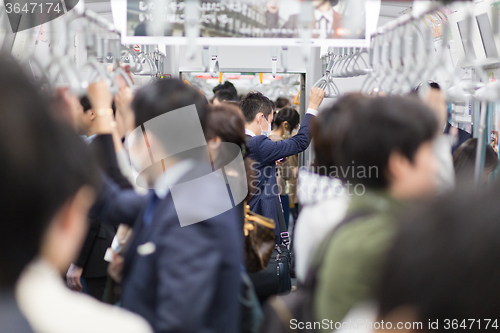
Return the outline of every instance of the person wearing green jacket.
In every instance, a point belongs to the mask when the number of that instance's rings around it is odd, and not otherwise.
[[[368,301],[374,297],[385,256],[398,226],[398,214],[416,201],[433,196],[436,186],[437,163],[432,151],[432,143],[437,131],[437,120],[433,111],[416,99],[408,97],[369,97],[356,94],[343,97],[331,108],[322,112],[313,126],[314,147],[316,154],[316,168],[320,174],[341,178],[344,189],[351,199],[346,216],[359,216],[335,229],[332,237],[327,237],[317,252],[324,253],[317,277],[313,309],[316,321],[327,320],[333,324],[327,329],[323,328],[322,332],[331,332],[336,322],[340,323],[351,308],[360,302]]]

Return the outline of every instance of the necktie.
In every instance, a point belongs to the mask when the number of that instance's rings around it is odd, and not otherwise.
[[[322,16],[319,20],[319,25],[320,33],[319,38],[326,38],[329,30],[329,20],[324,16]]]
[[[153,191],[150,199],[146,207],[143,219],[144,224],[146,225],[150,225],[152,221],[153,214],[157,203],[159,199],[155,192]]]

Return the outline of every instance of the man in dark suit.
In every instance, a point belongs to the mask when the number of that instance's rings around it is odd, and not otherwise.
[[[199,92],[177,80],[161,80],[149,85],[138,92],[132,104],[139,135],[130,142],[131,157],[137,170],[142,171],[142,175],[151,189],[146,202],[136,220],[134,227],[134,235],[125,255],[121,280],[122,288],[121,306],[144,317],[152,326],[156,332],[236,332],[239,328],[239,296],[241,284],[240,275],[242,256],[241,226],[238,219],[238,213],[231,204],[227,208],[228,191],[223,177],[217,178],[218,173],[213,171],[210,162],[207,145],[193,147],[172,152],[179,143],[187,143],[189,136],[204,139],[203,131],[206,120],[206,100]],[[111,184],[111,191],[105,190],[100,195],[109,198],[118,194]],[[190,112],[195,108],[193,119],[182,121],[184,115]],[[114,210],[108,207],[103,217],[112,224],[109,212]],[[136,151],[141,139],[145,151]],[[115,213],[128,217],[134,214],[123,214],[120,207]],[[188,127],[197,122],[199,131]],[[175,140],[164,140],[168,135]],[[168,122],[160,124],[166,116]],[[103,202],[114,200],[103,198]],[[103,104],[100,108],[110,107]],[[122,223],[128,222],[120,218]]]
[[[309,107],[297,134],[289,139],[275,142],[268,138],[273,118],[274,103],[260,93],[250,92],[240,105],[246,119],[245,132],[248,138],[247,142],[248,156],[256,162],[254,166],[255,172],[255,184],[258,189],[256,193],[248,203],[252,211],[272,219],[277,222],[280,206],[278,197],[279,193],[276,180],[276,161],[299,153],[307,149],[310,143],[309,126],[312,119],[317,114],[317,110],[323,99],[326,92],[315,86],[310,93]],[[275,231],[278,244],[280,241],[280,232],[287,232],[276,227]]]
[[[107,250],[110,246],[116,233],[116,227],[107,223],[98,217],[89,217],[89,228],[80,253],[76,261],[70,267],[66,275],[68,287],[73,290],[82,292],[94,297],[99,300],[103,299],[108,273],[107,274],[108,262],[103,259]],[[81,107],[83,107],[83,112],[78,112],[76,127],[77,132],[86,135],[85,139],[97,161],[100,168],[106,175],[122,189],[133,189],[132,185],[128,182],[119,169],[115,153],[115,148],[112,140],[111,135],[96,135],[94,120],[96,119],[96,113],[93,109],[87,96],[83,96],[80,100]]]

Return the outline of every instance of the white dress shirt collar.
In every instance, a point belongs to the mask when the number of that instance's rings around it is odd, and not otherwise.
[[[174,185],[186,174],[194,167],[194,161],[190,159],[186,160],[183,160],[175,164],[167,169],[160,175],[156,181],[154,186],[154,190],[156,194],[160,199],[164,199],[168,194],[170,190],[170,187]]]
[[[252,132],[252,131],[246,128],[245,129],[245,135],[252,136],[250,137],[255,137],[256,135],[256,134]]]

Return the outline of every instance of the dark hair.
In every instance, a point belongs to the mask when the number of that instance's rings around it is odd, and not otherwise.
[[[298,113],[295,109],[286,107],[277,111],[273,119],[272,128],[278,128],[286,121],[290,127],[286,129],[291,132],[293,130],[299,125],[300,121],[300,117]]]
[[[239,106],[240,102],[236,101],[226,101],[228,100],[224,101],[223,103],[231,105],[237,107],[240,112],[242,113],[242,112],[239,108]]]
[[[215,94],[214,99],[216,99],[220,102],[227,101],[232,101],[233,99],[233,94],[228,90],[218,90]]]
[[[224,81],[226,82],[220,84],[213,88],[213,92],[215,95],[218,91],[223,90],[227,90],[231,92],[232,96],[230,99],[231,100],[238,100],[238,95],[237,91],[235,87],[231,82],[227,81]]]
[[[430,83],[429,81],[429,86],[433,89],[441,90],[440,85],[437,83],[433,81],[431,81]]]
[[[274,103],[261,93],[259,92],[250,92],[240,103],[240,108],[243,112],[246,122],[249,123],[253,122],[258,113],[262,112],[266,118],[273,112],[274,108]]]
[[[0,165],[0,210],[2,214],[2,221],[0,225],[0,287],[12,287],[24,266],[30,262],[39,252],[43,235],[58,209],[84,185],[98,186],[98,173],[87,146],[71,128],[54,119],[49,111],[48,100],[41,97],[38,90],[24,74],[20,67],[11,56],[3,54],[0,58],[0,110],[2,117],[0,124],[0,154],[2,158]]]
[[[82,105],[84,112],[85,113],[92,108],[90,101],[87,96],[84,96],[80,98],[80,104]],[[113,101],[111,106],[114,116],[116,113],[116,109],[115,102]]]
[[[328,175],[330,170],[335,167],[336,162],[332,159],[336,154],[335,149],[339,149],[338,144],[347,126],[352,126],[352,114],[356,108],[360,108],[364,104],[366,105],[371,97],[360,93],[351,93],[342,97],[329,109],[324,112],[317,118],[313,119],[311,126],[311,131],[313,138],[313,143],[315,154],[314,167],[317,173],[324,175]]]
[[[194,88],[184,84],[181,80],[175,79],[168,79],[166,80],[159,80],[145,86],[138,91],[134,98],[132,105],[135,114],[136,126],[139,126],[152,119],[168,112],[176,110],[180,108],[195,104],[203,130],[206,126],[206,108],[208,104],[206,98],[198,91]]]
[[[415,88],[410,92],[410,95],[418,93],[423,84],[427,84],[431,89],[441,90],[441,89],[440,85],[436,82],[432,81],[428,81],[425,83],[421,83]]]
[[[281,109],[285,107],[290,105],[290,102],[288,98],[284,97],[278,97],[275,102],[275,107],[279,109]]]
[[[478,139],[472,138],[466,141],[457,148],[453,154],[453,161],[455,172],[457,179],[472,180],[474,175],[475,163],[477,148]],[[486,144],[485,156],[484,169],[490,169],[492,170],[496,168],[498,164],[498,156],[491,146],[488,144]]]
[[[421,144],[432,139],[437,131],[437,122],[433,112],[421,102],[412,98],[398,97],[367,97],[360,94],[351,94],[341,98],[331,108],[321,112],[313,124],[313,136],[317,167],[329,175],[333,170],[336,176],[352,184],[360,183],[372,189],[386,188],[389,184],[387,166],[390,154],[397,151],[412,161],[416,152]],[[353,172],[338,172],[338,170],[365,170],[367,177],[359,177]],[[369,173],[373,170],[377,171],[375,175]]]
[[[233,143],[240,147],[243,153],[246,172],[247,182],[249,189],[249,196],[255,190],[251,185],[255,183],[253,179],[254,174],[252,166],[252,160],[247,157],[248,153],[246,146],[245,123],[242,111],[237,107],[228,103],[223,103],[220,105],[208,107],[207,128],[205,137],[207,141],[219,136],[222,142],[226,142]],[[228,163],[223,163],[224,165]]]
[[[457,191],[450,195],[444,196],[428,207],[414,212],[402,220],[401,227],[387,256],[378,292],[379,308],[379,315],[381,319],[400,306],[413,306],[418,317],[414,319],[422,322],[425,331],[429,321],[439,320],[439,328],[436,332],[445,332],[444,325],[446,319],[458,319],[457,329],[467,331],[471,322],[467,323],[467,330],[461,327],[462,320],[470,318],[488,318],[494,322],[499,317],[500,301],[500,267],[498,263],[500,259],[500,243],[497,238],[500,233],[500,205],[498,205],[498,188],[485,193],[473,193],[468,189]]]
[[[84,96],[80,98],[80,104],[82,105],[84,112],[85,113],[92,108],[92,107],[89,100],[87,96]]]
[[[241,110],[235,106],[224,103],[224,104],[209,107],[207,113],[208,114],[207,121],[207,127],[205,133],[206,141],[210,140],[218,136],[224,142],[229,142],[237,144],[239,146],[244,146],[246,140],[244,119]]]

